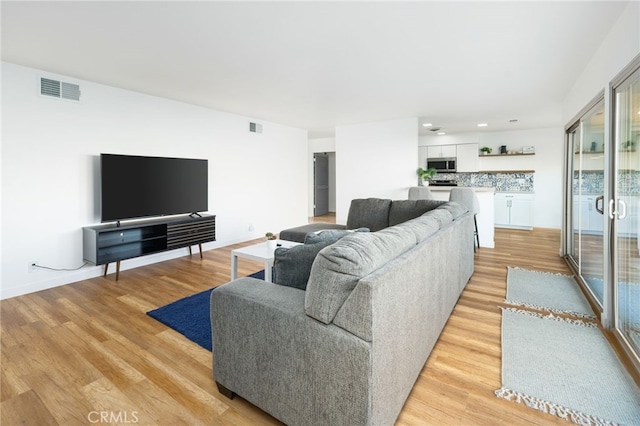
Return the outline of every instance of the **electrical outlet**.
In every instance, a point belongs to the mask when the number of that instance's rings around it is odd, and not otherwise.
[[[28,262],[28,271],[29,273],[33,273],[37,271],[37,267],[35,266],[39,263],[37,262],[39,261],[36,260]]]

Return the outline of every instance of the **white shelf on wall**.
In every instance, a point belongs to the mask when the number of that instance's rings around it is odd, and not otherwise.
[[[536,154],[534,153],[515,153],[511,154],[479,154],[479,157],[504,157],[523,156],[531,156]]]

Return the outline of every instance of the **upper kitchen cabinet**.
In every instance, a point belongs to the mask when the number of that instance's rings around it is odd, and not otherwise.
[[[462,144],[456,145],[457,149],[457,172],[478,172],[479,170],[478,143],[472,143],[470,144]]]
[[[457,145],[433,145],[431,146],[427,146],[427,158],[455,158],[457,155]]]
[[[419,146],[418,149],[418,153],[419,167],[426,168],[427,166],[427,159],[428,153],[427,146]]]

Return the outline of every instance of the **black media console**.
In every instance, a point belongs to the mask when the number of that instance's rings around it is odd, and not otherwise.
[[[104,275],[107,275],[109,263],[116,262],[116,280],[119,280],[120,261],[128,259],[188,246],[191,255],[191,246],[199,245],[200,256],[202,259],[202,243],[216,241],[215,228],[215,215],[204,215],[200,217],[185,216],[179,217],[152,219],[123,224],[119,226],[115,224],[108,224],[83,227],[83,256],[85,260],[96,265],[106,265]]]

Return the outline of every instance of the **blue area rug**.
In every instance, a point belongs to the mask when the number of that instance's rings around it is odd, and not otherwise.
[[[148,315],[182,334],[189,339],[207,350],[212,351],[212,336],[210,320],[210,298],[211,292],[216,289],[214,288],[178,300],[169,304],[154,310],[147,312]],[[259,279],[264,279],[264,269],[249,276]]]

